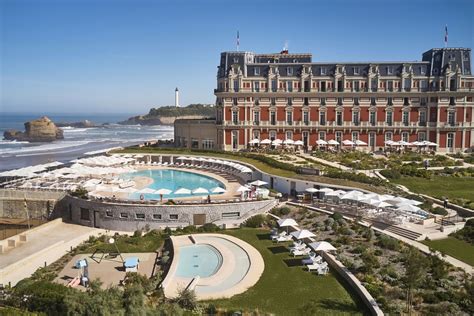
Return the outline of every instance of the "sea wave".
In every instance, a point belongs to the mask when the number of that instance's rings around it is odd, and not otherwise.
[[[0,141],[0,145],[4,144],[9,145],[23,144],[27,144],[30,142],[26,141],[24,141],[10,140],[12,141],[3,139],[1,140]]]
[[[48,152],[56,151],[58,150],[73,147],[82,146],[92,142],[93,141],[61,141],[59,142],[55,142],[51,143],[25,147],[19,148],[4,148],[0,149],[0,154],[18,155],[27,153]]]

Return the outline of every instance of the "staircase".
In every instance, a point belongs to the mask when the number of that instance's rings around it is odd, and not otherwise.
[[[383,223],[381,222],[371,221],[373,227],[393,233],[411,240],[416,240],[422,236],[422,234],[413,231],[400,227],[389,224]]]

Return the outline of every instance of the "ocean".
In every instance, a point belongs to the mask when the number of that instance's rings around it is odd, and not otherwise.
[[[173,126],[165,126],[119,125],[115,123],[137,114],[59,114],[55,113],[27,114],[0,113],[0,171],[8,170],[55,161],[67,162],[76,158],[83,156],[88,153],[120,146],[128,146],[152,140],[173,138]],[[76,122],[89,120],[96,124],[111,123],[108,127],[88,128],[77,128],[67,127],[63,128],[64,134],[64,139],[48,143],[36,143],[9,141],[3,139],[3,132],[9,129],[24,130],[24,122],[35,119],[45,115],[55,122]]]

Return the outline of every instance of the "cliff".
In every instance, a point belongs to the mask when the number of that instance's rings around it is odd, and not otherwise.
[[[135,124],[146,125],[173,125],[176,119],[198,119],[211,118],[215,117],[215,109],[212,105],[196,104],[192,104],[185,107],[163,106],[165,107],[151,108],[148,114],[131,117],[128,119],[118,123],[125,125]]]
[[[4,138],[7,140],[28,141],[31,142],[49,142],[60,139],[64,139],[63,131],[54,124],[48,117],[44,116],[36,120],[29,121],[24,124],[25,128],[24,132],[13,130],[9,130],[4,132]]]

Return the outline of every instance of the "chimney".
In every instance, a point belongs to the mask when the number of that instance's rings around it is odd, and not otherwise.
[[[281,51],[280,54],[288,55],[289,51],[288,53],[288,49],[285,49]]]

